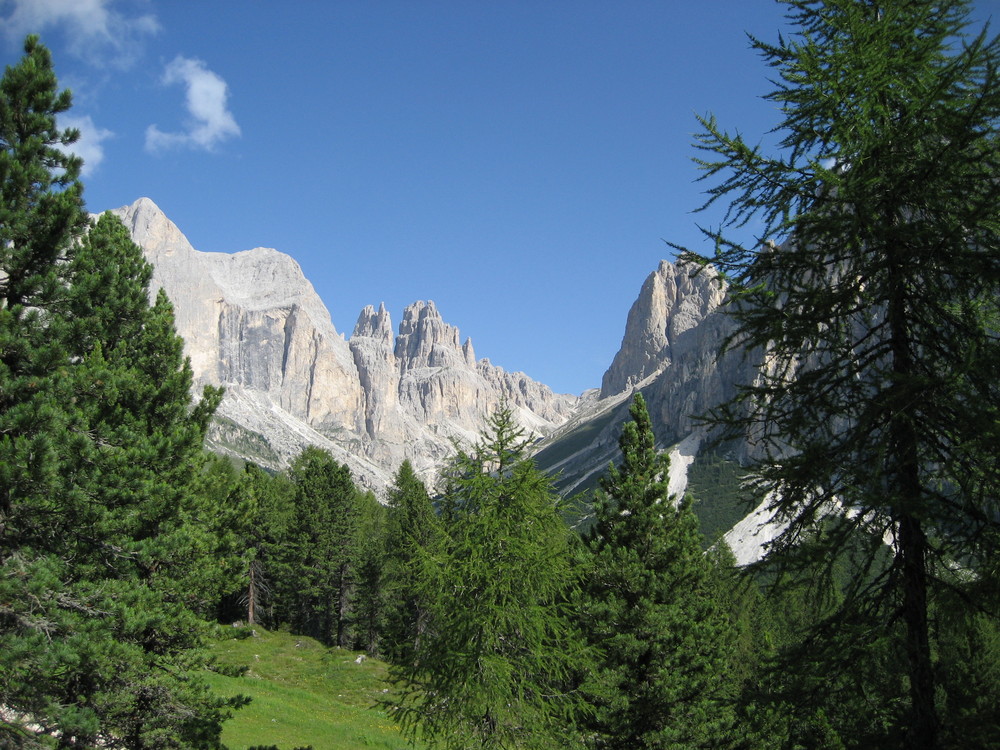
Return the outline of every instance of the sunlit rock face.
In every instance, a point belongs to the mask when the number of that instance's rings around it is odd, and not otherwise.
[[[663,259],[655,271],[648,276],[629,312],[620,349],[602,380],[601,398],[611,397],[650,377],[670,366],[692,344],[692,337],[684,334],[699,326],[721,303],[724,297],[724,290],[711,270],[707,269],[696,275],[694,266],[672,263]]]
[[[458,327],[445,323],[433,302],[417,302],[405,309],[396,337],[385,306],[364,308],[349,341],[336,331],[327,309],[292,257],[264,247],[233,254],[199,252],[153,202],[145,198],[116,211],[154,266],[153,289],[164,288],[174,305],[177,330],[183,338],[198,384],[222,385],[227,389],[214,435],[217,447],[278,468],[308,444],[322,445],[351,466],[359,480],[376,490],[383,489],[403,459],[409,459],[429,481],[454,451],[453,440],[470,444],[484,427],[488,416],[503,400],[509,403],[530,433],[544,434],[568,419],[579,399],[555,393],[521,373],[509,373],[485,360],[477,360],[470,340],[461,343]]]
[[[174,305],[178,333],[185,339],[187,352],[199,382],[250,389],[266,394],[276,407],[320,430],[357,429],[365,400],[349,346],[335,330],[328,311],[292,257],[264,247],[233,254],[196,252],[178,228],[147,198],[117,211],[154,267],[153,285],[164,288]]]

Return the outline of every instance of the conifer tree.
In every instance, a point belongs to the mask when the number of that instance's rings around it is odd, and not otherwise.
[[[551,483],[524,455],[525,442],[509,408],[501,407],[491,416],[488,431],[471,452],[460,451],[451,468],[444,503],[449,509],[439,543],[420,555],[419,595],[428,604],[428,623],[410,662],[395,666],[392,672],[401,687],[393,706],[407,733],[435,746],[450,748],[543,748],[572,746],[574,704],[569,693],[571,673],[579,666],[580,650],[565,607],[573,582],[569,551],[570,532],[563,522]]]
[[[241,701],[214,698],[200,674],[210,662],[198,647],[206,626],[191,607],[216,593],[190,583],[206,580],[199,509],[187,491],[200,463],[204,430],[219,395],[213,391],[192,405],[191,377],[165,296],[151,307],[148,302],[149,270],[140,252],[114,220],[101,220],[87,236],[78,176],[81,161],[56,148],[73,142],[76,133],[56,129],[55,116],[69,107],[69,92],[59,93],[47,50],[30,36],[21,63],[6,69],[0,87],[0,493],[0,745],[15,747],[33,745],[41,734],[62,744],[91,747],[111,742],[126,748],[173,747],[218,748],[222,718]]]
[[[962,0],[783,0],[796,32],[773,43],[751,42],[777,72],[769,99],[781,109],[779,153],[773,157],[705,117],[698,145],[706,178],[719,180],[708,190],[709,200],[730,202],[723,228],[705,231],[717,244],[714,257],[687,256],[716,266],[728,280],[737,330],[730,343],[765,353],[760,377],[713,417],[732,437],[751,440],[759,460],[753,468],[753,490],[788,526],[768,559],[793,571],[800,561],[814,578],[849,557],[856,563],[840,606],[827,625],[870,623],[851,640],[876,644],[888,636],[905,655],[906,709],[896,713],[891,734],[904,736],[907,748],[934,748],[939,726],[929,610],[956,563],[979,566],[995,556],[1000,472],[995,449],[1000,432],[996,329],[983,314],[1000,293],[1000,148],[1000,40],[967,32],[970,4]],[[753,221],[768,242],[741,244],[730,232]]]
[[[404,460],[389,491],[385,547],[386,551],[386,594],[387,598],[386,647],[391,658],[400,663],[408,663],[420,645],[420,640],[427,627],[428,612],[426,603],[420,594],[420,559],[437,541],[439,526],[432,502],[424,484],[417,476],[409,460]]]
[[[387,617],[386,562],[387,557],[386,538],[387,509],[369,492],[359,496],[358,521],[353,553],[353,560],[355,588],[351,610],[354,634],[354,647],[374,656],[381,656]]]
[[[282,584],[288,604],[291,624],[299,632],[316,638],[326,643],[346,647],[350,647],[350,598],[354,583],[354,554],[357,532],[359,498],[348,467],[337,463],[328,452],[310,445],[292,463],[289,474],[296,489],[295,509],[283,562]]]
[[[667,495],[669,457],[656,451],[654,434],[642,395],[635,394],[630,411],[632,421],[625,423],[619,443],[623,460],[603,477],[594,505],[594,522],[585,539],[588,555],[579,615],[587,636],[599,652],[596,667],[583,687],[594,707],[595,746],[613,748],[719,747],[728,735],[731,713],[728,705],[732,688],[728,681],[727,656],[732,643],[727,614],[715,599],[716,585],[689,498],[678,500]]]
[[[237,588],[227,593],[220,604],[219,612],[224,621],[242,620],[251,625],[262,623],[271,628],[288,621],[288,613],[280,608],[280,598],[283,550],[290,537],[290,529],[294,515],[295,487],[285,474],[271,476],[256,464],[247,464],[233,492],[228,504],[242,511],[232,521],[241,551],[240,574],[236,580]]]
[[[74,240],[88,224],[82,205],[82,186],[78,180],[82,162],[59,149],[76,141],[79,132],[56,129],[56,116],[71,107],[69,91],[59,91],[49,51],[32,36],[25,42],[25,56],[17,66],[8,66],[0,84],[0,313],[0,523],[0,555],[13,548],[13,536],[21,540],[41,525],[45,495],[54,490],[58,474],[57,449],[48,435],[63,422],[52,394],[62,379],[58,366],[66,361],[59,310],[65,303],[65,260]],[[37,501],[23,502],[29,495]]]

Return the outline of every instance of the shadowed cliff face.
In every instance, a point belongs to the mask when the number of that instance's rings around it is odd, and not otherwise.
[[[349,342],[337,332],[323,303],[292,257],[264,247],[233,254],[198,252],[151,200],[141,199],[116,211],[154,266],[153,287],[165,289],[174,304],[178,331],[183,337],[198,383],[225,386],[227,394],[219,413],[230,437],[242,430],[259,435],[267,445],[254,459],[278,467],[310,443],[329,449],[367,485],[380,490],[405,457],[430,479],[443,460],[453,453],[452,438],[471,443],[485,425],[485,418],[505,398],[531,432],[542,435],[566,420],[579,399],[555,393],[521,373],[510,373],[476,358],[470,341],[460,344],[459,329],[444,322],[433,302],[417,302],[407,308],[394,341],[390,317],[384,306],[364,308]]]

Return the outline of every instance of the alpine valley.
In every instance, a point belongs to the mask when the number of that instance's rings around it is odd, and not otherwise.
[[[718,309],[726,292],[709,272],[693,276],[689,269],[664,260],[646,279],[627,317],[622,344],[599,387],[578,396],[557,393],[521,372],[508,372],[475,354],[471,339],[461,340],[458,328],[445,322],[433,301],[417,301],[406,308],[396,331],[385,307],[364,307],[349,339],[337,331],[325,306],[293,257],[273,249],[257,248],[231,254],[196,251],[178,227],[147,197],[132,204],[115,210],[154,267],[152,292],[163,287],[174,305],[177,331],[184,338],[197,385],[225,386],[225,395],[208,438],[211,449],[275,469],[282,468],[307,445],[320,446],[349,467],[357,481],[380,496],[405,458],[430,486],[457,445],[472,445],[496,406],[505,401],[535,441],[537,465],[557,476],[561,492],[571,494],[594,487],[597,477],[618,454],[617,440],[633,391],[642,389],[661,448],[671,450],[671,490],[684,492],[693,463],[721,460],[734,467],[745,447],[734,445],[726,456],[705,457],[706,430],[695,417],[733,395],[736,383],[753,380],[755,364],[739,350],[718,356],[730,322]],[[740,562],[753,560],[770,531],[751,515],[729,531],[726,538]],[[744,513],[727,508],[722,532]]]

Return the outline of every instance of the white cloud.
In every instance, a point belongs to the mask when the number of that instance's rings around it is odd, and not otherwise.
[[[159,32],[161,26],[153,14],[145,14],[129,17],[114,9],[115,0],[10,0],[14,8],[8,17],[0,16],[0,24],[9,40],[19,42],[29,33],[41,34],[50,29],[64,30],[68,50],[73,54],[95,65],[111,64],[123,68],[130,66],[140,54],[143,37]],[[0,8],[8,5],[0,0]]]
[[[182,84],[187,87],[186,104],[190,119],[184,132],[163,132],[155,124],[148,127],[146,133],[146,150],[152,152],[173,147],[187,147],[211,150],[220,142],[228,138],[240,135],[241,131],[232,114],[227,108],[228,88],[224,80],[206,67],[203,61],[178,56],[166,67],[162,80],[165,85]]]
[[[72,145],[60,148],[81,157],[84,161],[82,176],[89,176],[103,160],[104,154],[103,142],[114,135],[110,130],[97,127],[90,116],[80,116],[63,114],[59,116],[58,124],[59,128],[77,128],[80,133],[80,138]]]

